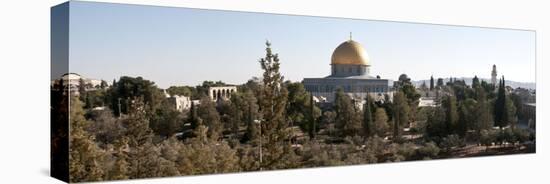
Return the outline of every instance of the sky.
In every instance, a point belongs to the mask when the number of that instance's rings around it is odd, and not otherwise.
[[[393,80],[397,79],[400,74],[404,73],[414,80],[429,79],[432,74],[434,78],[459,77],[473,77],[490,78],[492,65],[496,63],[499,76],[504,75],[506,79],[521,82],[535,82],[535,32],[531,31],[453,26],[332,18],[194,9],[70,1],[69,70],[88,78],[103,79],[109,82],[122,76],[139,76],[153,81],[162,89],[174,85],[198,85],[205,80],[222,81],[232,84],[240,84],[262,73],[258,60],[265,55],[265,43],[268,39],[272,44],[273,52],[278,53],[281,63],[281,71],[287,80],[300,81],[304,78],[324,77],[330,74],[330,61],[333,50],[341,43],[348,40],[351,31],[354,40],[362,44],[369,56],[371,65],[371,75]]]

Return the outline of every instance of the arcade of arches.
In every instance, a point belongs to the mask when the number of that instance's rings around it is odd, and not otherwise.
[[[213,100],[213,101],[222,100],[226,100],[230,99],[232,93],[237,92],[237,87],[235,86],[221,86],[219,87],[210,87],[208,92],[209,98]]]

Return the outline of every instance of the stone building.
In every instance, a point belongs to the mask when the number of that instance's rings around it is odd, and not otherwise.
[[[208,95],[210,99],[214,101],[223,100],[229,100],[231,96],[231,94],[237,92],[237,87],[235,86],[218,86],[216,87],[210,87],[208,90]]]
[[[172,95],[168,94],[166,90],[163,90],[166,98],[172,107],[181,112],[181,111],[189,109],[191,106],[192,100],[189,98],[191,97],[180,95]]]
[[[335,99],[335,92],[340,88],[348,95],[357,101],[363,101],[368,94],[377,101],[391,100],[393,96],[389,86],[389,80],[380,78],[380,76],[371,76],[370,70],[371,64],[365,50],[361,44],[352,40],[350,35],[350,39],[340,44],[334,51],[331,58],[331,73],[329,76],[321,78],[304,78],[302,82],[307,91],[311,93],[316,97],[321,98],[325,98],[328,103],[332,103]]]
[[[169,100],[176,109],[177,110],[181,112],[181,111],[189,109],[191,106],[192,100],[191,102],[190,97],[184,96],[174,95],[170,97],[169,96]]]
[[[85,78],[82,76],[76,73],[67,73],[63,75],[58,79],[50,81],[52,86],[56,83],[59,83],[61,79],[63,81],[63,85],[67,86],[71,94],[75,95],[79,95],[79,92],[80,80],[84,80],[83,81],[86,86],[85,87],[86,91],[92,91],[100,88],[101,87],[101,83],[102,81],[97,79]]]
[[[524,117],[527,122],[527,127],[533,129],[533,130],[536,129],[536,103],[523,103],[522,111],[524,111],[520,113],[523,113],[525,117]]]

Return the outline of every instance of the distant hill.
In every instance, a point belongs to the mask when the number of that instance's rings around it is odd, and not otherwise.
[[[532,82],[518,82],[514,81],[506,80],[506,84],[507,86],[511,86],[513,88],[517,88],[519,87],[529,89],[536,89],[536,84]],[[431,79],[429,79],[425,80],[413,81],[411,82],[418,87],[418,86],[422,85],[422,83],[426,82],[426,84],[429,88],[430,80]],[[464,77],[460,78],[458,77],[455,79],[459,80],[463,80],[467,83],[465,84],[471,85],[473,77]],[[485,79],[481,78],[479,79],[490,83],[490,79]],[[443,78],[444,82],[447,83],[449,80],[449,78]],[[437,78],[434,78],[434,83],[437,83]]]

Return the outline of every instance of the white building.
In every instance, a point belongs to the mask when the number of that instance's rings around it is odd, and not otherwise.
[[[82,79],[84,83],[87,86],[85,86],[86,91],[95,90],[101,87],[101,80],[95,79],[85,78],[80,75],[76,73],[68,73],[63,75],[62,75],[60,79],[63,80],[63,84],[67,86],[68,86],[70,93],[77,95],[79,94],[80,79],[81,80]],[[56,82],[60,81],[59,80],[59,79],[52,81],[52,85]]]
[[[237,92],[237,87],[235,86],[219,86],[215,87],[210,87],[208,91],[208,96],[214,101],[223,100],[227,100],[231,98],[231,94]]]
[[[181,111],[186,110],[191,108],[191,105],[192,101],[189,97],[181,95],[169,95],[164,89],[164,94],[167,99],[172,106],[177,110],[181,112]]]
[[[171,103],[175,106],[176,110],[181,111],[188,109],[191,107],[191,102],[190,97],[184,96],[174,95],[169,98]]]
[[[418,106],[421,107],[435,107],[436,105],[436,103],[435,98],[431,97],[420,97]]]

